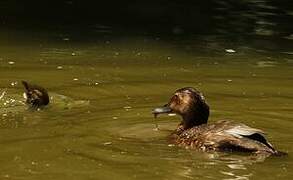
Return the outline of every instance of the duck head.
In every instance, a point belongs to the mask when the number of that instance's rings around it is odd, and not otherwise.
[[[204,97],[200,92],[195,89],[191,87],[187,87],[176,90],[174,94],[171,98],[169,102],[165,105],[163,107],[155,108],[152,113],[156,116],[159,114],[168,113],[175,113],[181,116],[182,120],[181,125],[182,125],[184,129],[188,129],[192,127],[207,123],[209,115],[209,107],[206,103]]]

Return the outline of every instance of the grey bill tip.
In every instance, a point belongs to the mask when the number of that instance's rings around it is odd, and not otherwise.
[[[153,109],[152,114],[154,114],[155,119],[158,115],[159,114],[167,113],[171,113],[172,111],[172,109],[166,106],[162,107],[161,107]]]

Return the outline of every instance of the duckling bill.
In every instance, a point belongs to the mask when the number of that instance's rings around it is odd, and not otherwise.
[[[176,144],[188,148],[206,151],[230,151],[247,152],[256,154],[279,155],[287,154],[276,150],[267,140],[262,130],[250,127],[244,124],[226,120],[222,120],[208,125],[209,107],[205,100],[204,96],[197,90],[191,87],[186,87],[181,89],[176,90],[168,103],[162,107],[156,108],[152,112],[155,116],[166,113],[175,113],[182,117],[182,120],[175,131],[171,135],[171,140]]]
[[[37,85],[29,84],[28,82],[24,81],[22,81],[22,83],[25,89],[24,96],[26,99],[26,103],[32,107],[37,108],[39,108],[45,106],[49,104],[49,96],[47,90],[42,87]]]

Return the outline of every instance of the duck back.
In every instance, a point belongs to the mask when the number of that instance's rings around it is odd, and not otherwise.
[[[212,124],[205,124],[198,126],[196,126],[186,130],[184,130],[179,126],[175,132],[171,136],[174,143],[184,147],[194,149],[198,149],[204,151],[228,151],[249,152],[256,153],[275,154],[279,156],[280,152],[276,151],[270,143],[266,139],[264,134],[261,130],[250,127],[244,124],[231,122],[233,121],[222,120]]]

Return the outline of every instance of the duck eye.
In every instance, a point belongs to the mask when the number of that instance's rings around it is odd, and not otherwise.
[[[180,99],[178,95],[174,95],[172,99],[172,101],[177,102],[175,103],[180,104]]]

